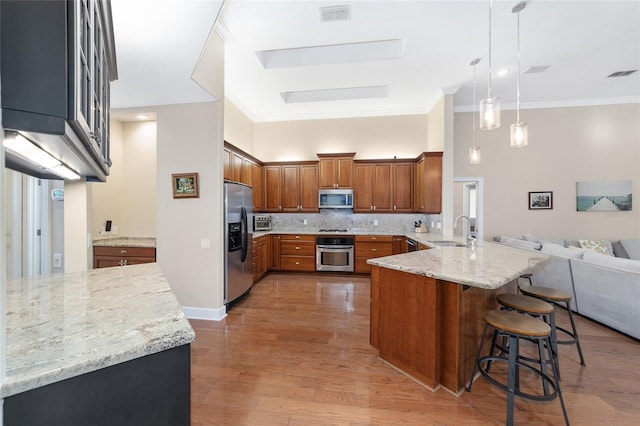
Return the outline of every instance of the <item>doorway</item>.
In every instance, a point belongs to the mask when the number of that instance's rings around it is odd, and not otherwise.
[[[484,240],[483,209],[483,178],[479,177],[467,178],[454,178],[454,217],[458,217],[459,215],[463,215],[469,218],[469,233],[478,240]],[[462,236],[467,225],[465,222],[464,227],[460,226],[454,230],[454,235],[458,236]]]

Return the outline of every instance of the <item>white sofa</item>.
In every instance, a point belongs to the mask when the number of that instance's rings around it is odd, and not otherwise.
[[[532,275],[532,285],[550,287],[565,291],[573,295],[572,309],[580,314],[640,340],[640,239],[629,239],[617,241],[608,241],[606,245],[609,255],[600,254],[588,249],[578,248],[581,242],[559,240],[541,241],[527,235],[527,238],[496,237],[493,239],[502,244],[529,250],[537,250],[550,256],[552,260],[541,270]]]

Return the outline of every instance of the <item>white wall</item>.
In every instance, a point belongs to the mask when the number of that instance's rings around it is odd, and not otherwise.
[[[260,122],[254,124],[254,132],[253,155],[263,161],[284,161],[317,160],[316,153],[356,152],[356,159],[404,158],[415,158],[422,152],[431,150],[428,144],[428,124],[426,115],[408,115],[402,116],[309,120],[278,122]]]
[[[232,102],[227,98],[225,98],[224,123],[224,140],[230,143],[248,153],[253,154],[254,148],[254,123]]]
[[[482,164],[468,165],[468,149],[472,142],[471,113],[456,113],[455,118],[455,177],[481,176],[485,178],[485,240],[497,235],[519,236],[526,232],[543,238],[604,239],[638,238],[640,231],[640,104],[526,110],[521,112],[521,118],[529,124],[529,146],[518,149],[509,147],[509,126],[515,119],[515,111],[502,111],[502,127],[492,131],[477,133],[477,142],[482,152]],[[633,180],[634,211],[621,213],[576,212],[576,182],[591,180]],[[553,191],[553,210],[528,210],[528,191]]]
[[[157,107],[157,254],[158,261],[182,307],[210,310],[223,309],[223,229],[222,212],[223,192],[222,159],[223,143],[222,138],[223,102],[211,102]],[[172,199],[171,174],[199,172],[200,198]],[[210,248],[200,248],[204,239],[210,243]]]
[[[107,220],[112,220],[112,225],[117,227],[117,236],[140,237],[156,237],[156,121],[136,122],[120,122],[112,119],[111,156],[112,166],[106,183],[92,183],[93,199],[92,232],[96,237]]]

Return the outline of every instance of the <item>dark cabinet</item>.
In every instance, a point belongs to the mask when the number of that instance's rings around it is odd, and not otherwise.
[[[374,212],[378,213],[399,212],[413,212],[413,188],[415,163],[411,161],[392,161],[356,161],[354,167],[354,212]]]
[[[264,211],[269,212],[318,212],[318,162],[302,162],[300,163],[265,163],[263,167],[264,205]]]
[[[352,179],[353,159],[356,153],[346,153],[344,154],[316,154],[319,158],[319,165],[318,169],[319,175],[318,180],[320,188],[352,188]]]
[[[423,213],[430,213],[439,214],[441,211],[442,187],[442,152],[424,152],[418,159],[416,166],[416,211]]]
[[[18,1],[2,0],[0,4],[0,43],[2,128],[14,130],[55,156],[68,167],[89,180],[105,181],[111,163],[109,156],[109,131],[110,82],[117,78],[117,74],[110,3],[98,0],[82,0]],[[9,152],[6,161],[8,167],[42,178],[61,178],[42,169],[38,169]]]

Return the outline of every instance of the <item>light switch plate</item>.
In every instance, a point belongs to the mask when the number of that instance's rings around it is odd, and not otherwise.
[[[209,249],[210,247],[210,239],[201,239],[201,248],[204,249]]]

